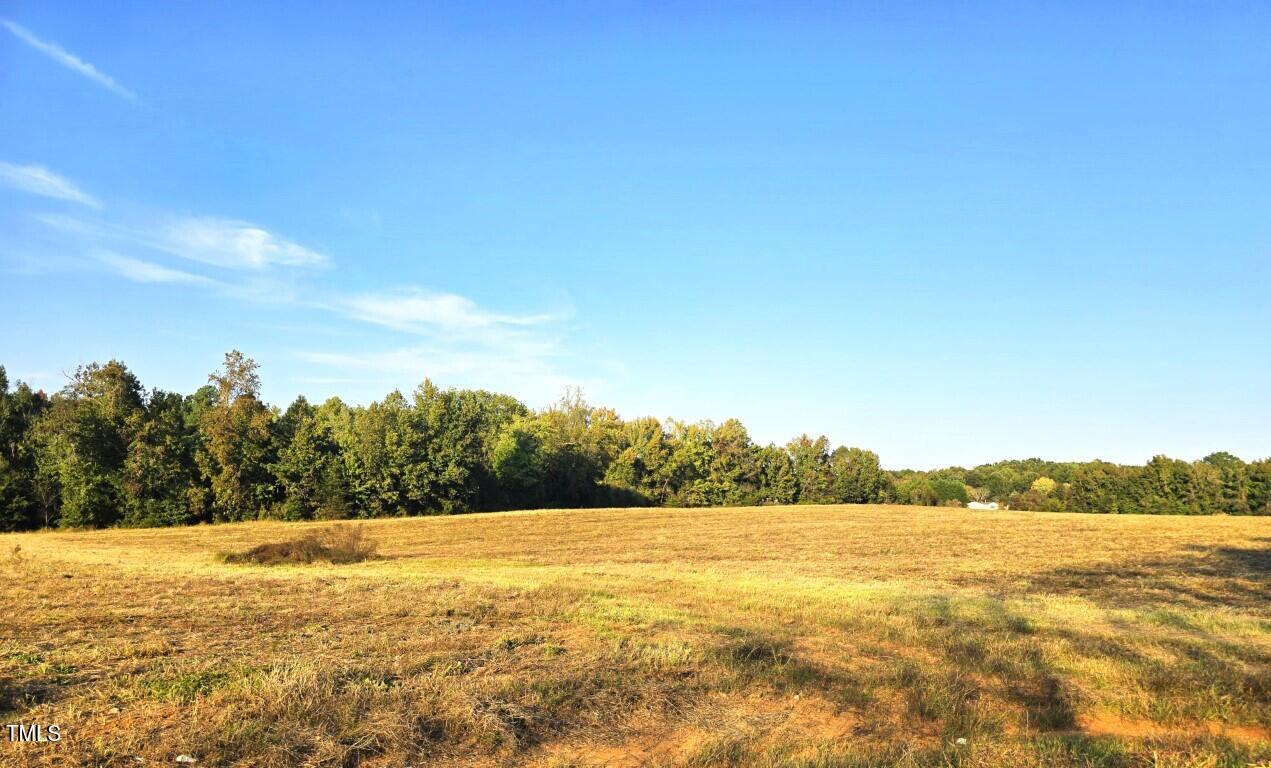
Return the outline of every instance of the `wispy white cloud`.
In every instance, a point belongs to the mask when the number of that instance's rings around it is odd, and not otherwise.
[[[492,312],[484,309],[468,298],[451,293],[431,293],[415,288],[388,293],[356,295],[342,302],[349,314],[360,320],[404,331],[427,334],[436,331],[465,331],[486,330],[501,327],[512,328],[539,325],[552,320],[554,316],[545,314],[520,316]]]
[[[17,38],[57,63],[95,82],[99,85],[127,99],[135,101],[137,97],[133,92],[121,85],[111,77],[95,68],[92,64],[88,63],[54,43],[42,40],[25,28],[10,20],[0,18],[0,24],[10,31]]]
[[[371,370],[405,375],[443,377],[473,386],[513,388],[519,391],[558,392],[568,381],[554,372],[561,342],[559,323],[568,313],[515,314],[493,311],[462,295],[411,288],[379,293],[362,293],[333,303],[330,307],[354,319],[422,337],[421,343],[388,351],[345,354],[312,353],[305,360],[356,372]]]
[[[325,266],[330,262],[326,256],[283,238],[248,222],[212,217],[181,218],[171,222],[154,234],[155,246],[181,257],[227,269],[259,270],[274,266],[301,267]]]
[[[414,337],[411,343],[395,348],[368,349],[366,343],[298,351],[300,359],[320,367],[311,378],[313,382],[381,382],[408,388],[428,376],[451,385],[511,391],[522,397],[546,403],[574,381],[559,372],[568,309],[545,313],[510,313],[491,309],[465,296],[416,287],[349,294],[337,288],[327,291],[304,281],[311,268],[331,265],[329,258],[256,225],[236,220],[213,217],[153,217],[149,219],[76,216],[61,213],[36,215],[36,219],[79,248],[71,248],[123,278],[136,282],[207,290],[234,300],[316,311],[347,320],[358,339],[365,339],[366,327],[356,330],[358,324],[391,329]]]
[[[99,251],[93,255],[100,262],[109,267],[119,275],[135,282],[148,283],[164,283],[220,285],[215,281],[204,276],[171,268],[151,262],[120,255],[109,251]]]
[[[38,164],[20,165],[0,161],[0,182],[14,188],[31,194],[78,203],[95,208],[101,208],[101,202],[81,190],[71,181]]]
[[[111,221],[88,220],[61,214],[40,214],[35,218],[48,226],[95,241],[108,241],[165,253],[172,256],[228,270],[262,272],[274,267],[323,267],[331,263],[327,257],[256,225],[247,222],[216,217],[192,217],[170,218],[149,222],[124,224]]]
[[[422,337],[418,343],[390,349],[345,351],[300,351],[301,360],[333,369],[336,375],[348,377],[380,376],[384,381],[412,386],[427,376],[450,384],[516,392],[520,396],[546,403],[559,394],[566,385],[578,383],[558,372],[563,340],[560,323],[569,313],[513,314],[493,311],[464,296],[413,288],[380,293],[364,293],[332,303],[329,307],[352,318]]]
[[[563,340],[561,322],[569,313],[515,314],[495,312],[463,296],[419,289],[406,289],[385,292],[360,294],[328,304],[328,308],[353,319],[419,336],[419,341],[411,345],[377,350],[299,351],[300,359],[332,370],[337,376],[376,376],[384,383],[407,389],[427,377],[460,387],[475,387],[513,392],[533,402],[549,402],[567,386],[578,382],[558,372]]]

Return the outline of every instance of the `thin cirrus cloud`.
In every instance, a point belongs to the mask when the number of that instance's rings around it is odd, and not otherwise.
[[[418,343],[376,351],[302,351],[299,358],[316,365],[337,370],[344,375],[376,372],[388,382],[413,385],[423,376],[443,378],[452,384],[516,391],[518,395],[545,402],[576,381],[559,373],[557,366],[561,351],[558,323],[567,313],[514,315],[492,311],[463,296],[414,288],[380,293],[364,293],[332,303],[328,307],[351,318],[422,338]]]
[[[212,217],[195,217],[175,220],[164,226],[156,235],[155,241],[161,249],[178,256],[221,268],[240,270],[262,270],[273,266],[294,267],[320,267],[330,264],[326,256],[283,238],[248,222]]]
[[[102,208],[101,203],[95,198],[82,190],[74,183],[39,164],[21,165],[0,161],[0,182],[15,189],[34,195],[77,203],[94,208]]]
[[[200,285],[220,285],[215,281],[204,276],[171,268],[155,263],[121,255],[108,251],[100,251],[93,254],[96,259],[122,277],[139,283],[166,283]]]
[[[60,234],[92,263],[124,279],[137,283],[205,289],[234,300],[317,309],[354,321],[415,336],[414,343],[385,350],[298,350],[298,356],[309,363],[363,379],[369,374],[389,380],[416,381],[422,376],[445,377],[451,384],[514,389],[524,396],[549,398],[573,381],[556,371],[560,350],[559,322],[568,316],[568,310],[545,314],[518,314],[493,311],[462,295],[413,288],[320,296],[300,278],[314,269],[333,266],[329,257],[248,221],[210,216],[152,216],[147,218],[44,213],[33,218]],[[200,268],[180,268],[173,260]],[[216,278],[199,272],[216,271]]]
[[[106,242],[163,253],[190,261],[231,271],[263,272],[275,267],[324,267],[330,264],[326,256],[249,222],[217,217],[170,217],[153,222],[124,224],[112,221],[90,220],[59,214],[40,214],[35,218],[47,226],[98,244]]]
[[[418,289],[409,289],[386,294],[361,294],[345,300],[342,304],[349,314],[357,319],[399,330],[415,333],[431,333],[437,331],[487,331],[502,328],[510,330],[543,324],[556,318],[552,315],[512,315],[496,313],[483,309],[470,299],[451,293],[431,293]]]
[[[357,321],[399,331],[428,340],[426,344],[375,354],[311,354],[304,359],[322,365],[380,371],[422,370],[501,379],[516,371],[540,381],[554,380],[549,360],[557,354],[558,341],[550,326],[567,314],[512,314],[493,311],[464,296],[415,288],[330,296],[319,301],[296,280],[298,270],[331,266],[330,258],[248,222],[214,217],[172,218],[149,224],[129,224],[57,214],[37,215],[40,222],[77,240],[95,262],[132,282],[202,287],[239,300],[317,308]],[[222,280],[123,252],[136,251],[222,269],[225,275]]]
[[[546,368],[545,362],[557,352],[558,340],[550,328],[563,314],[515,315],[490,311],[465,296],[411,288],[381,293],[364,293],[337,301],[329,307],[353,319],[389,328],[427,339],[425,344],[375,354],[355,356],[359,366],[376,369],[397,370],[417,368],[420,361],[426,359],[448,370],[466,372],[482,369],[504,371],[504,363],[515,365],[519,370]],[[350,362],[349,358],[314,358],[310,361],[340,364]]]
[[[11,20],[0,19],[0,24],[21,41],[60,65],[131,101],[135,101],[137,97],[133,92],[121,85],[112,77],[102,72],[92,65],[54,43],[40,39],[35,34]]]
[[[193,286],[206,289],[228,298],[260,304],[289,305],[299,305],[304,303],[297,296],[294,286],[287,281],[249,275],[239,280],[225,281],[163,265],[155,262],[122,255],[108,250],[99,250],[91,253],[91,258],[118,276],[132,282],[150,284]]]

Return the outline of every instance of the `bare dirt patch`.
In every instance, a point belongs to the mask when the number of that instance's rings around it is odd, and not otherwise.
[[[1077,722],[1081,732],[1088,735],[1140,740],[1173,738],[1177,737],[1192,738],[1207,736],[1224,737],[1236,742],[1246,744],[1260,744],[1271,743],[1271,728],[1248,725],[1237,725],[1215,722],[1206,722],[1166,725],[1143,719],[1130,718],[1108,713],[1097,713],[1078,717]]]

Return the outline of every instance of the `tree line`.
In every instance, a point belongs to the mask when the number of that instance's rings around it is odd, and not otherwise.
[[[188,395],[145,388],[121,361],[80,366],[61,390],[49,396],[20,382],[13,388],[0,366],[0,531],[48,527],[159,526],[269,518],[293,520],[437,514],[512,508],[656,505],[695,506],[812,503],[892,503],[959,506],[974,501],[995,501],[1017,508],[1060,511],[1179,514],[1271,514],[1271,459],[1249,463],[1223,452],[1192,463],[1157,456],[1142,467],[1099,462],[1059,463],[1033,459],[927,472],[883,470],[875,453],[803,435],[784,446],[755,444],[740,421],[688,423],[650,418],[623,420],[612,409],[590,406],[575,389],[549,408],[534,411],[510,396],[481,390],[441,389],[426,379],[409,397],[397,391],[367,406],[349,406],[336,397],[316,406],[300,396],[283,411],[262,401],[257,363],[234,350],[203,387]]]

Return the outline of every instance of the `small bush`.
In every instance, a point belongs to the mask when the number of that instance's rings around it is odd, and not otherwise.
[[[742,630],[727,631],[731,638],[716,649],[716,655],[726,662],[745,665],[770,666],[780,666],[792,662],[792,655],[789,650],[788,643],[763,635]]]
[[[268,565],[291,564],[305,564],[317,562],[327,562],[335,564],[345,564],[362,562],[373,556],[378,548],[378,542],[366,535],[362,526],[336,525],[297,539],[287,541],[262,544],[240,553],[230,553],[223,556],[226,563]]]

